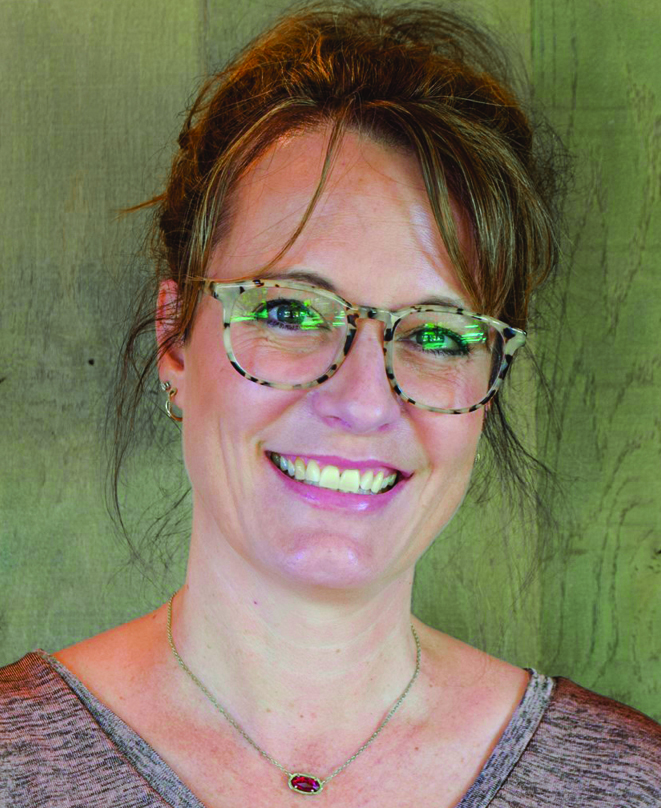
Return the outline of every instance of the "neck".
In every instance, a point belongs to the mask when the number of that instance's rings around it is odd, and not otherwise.
[[[411,630],[410,605],[413,571],[393,580],[377,592],[364,593],[297,591],[260,574],[224,543],[215,543],[212,557],[201,548],[211,546],[193,539],[186,583],[173,602],[173,638],[179,652],[188,666],[251,737],[284,765],[305,756],[318,758],[323,767],[344,761],[328,760],[328,742],[333,739],[332,747],[351,755],[377,727],[409,682],[415,668],[416,646]],[[207,704],[209,722],[223,722],[211,704]],[[337,727],[346,728],[338,740]]]

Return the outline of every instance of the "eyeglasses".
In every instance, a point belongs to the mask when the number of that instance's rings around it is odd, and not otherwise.
[[[249,381],[283,390],[308,389],[321,384],[336,373],[349,352],[357,332],[357,319],[364,318],[380,320],[385,326],[383,347],[387,377],[392,388],[404,401],[428,411],[451,414],[471,412],[485,405],[501,386],[514,354],[526,342],[526,333],[491,317],[456,308],[422,304],[393,311],[367,306],[355,306],[334,293],[304,282],[260,279],[228,282],[196,277],[193,282],[201,284],[203,293],[223,303],[223,342],[229,361],[236,370]]]

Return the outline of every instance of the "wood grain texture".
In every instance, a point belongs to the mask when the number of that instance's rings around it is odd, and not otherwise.
[[[51,651],[148,610],[165,594],[120,571],[125,551],[115,545],[102,502],[103,461],[99,436],[125,296],[120,281],[139,242],[131,221],[116,222],[115,211],[145,198],[159,186],[186,102],[206,69],[219,65],[288,4],[280,2],[238,4],[220,0],[90,3],[85,0],[6,0],[0,6],[0,56],[3,60],[1,166],[5,236],[0,243],[3,359],[0,382],[5,427],[0,434],[4,463],[0,472],[0,665],[39,645]],[[525,367],[519,368],[520,428],[531,446],[568,478],[566,497],[556,504],[566,551],[545,566],[521,599],[516,595],[539,530],[535,524],[513,526],[496,493],[490,503],[478,506],[468,498],[462,512],[418,565],[414,611],[429,623],[520,664],[563,675],[661,718],[661,540],[659,526],[659,340],[655,333],[661,317],[659,256],[660,120],[658,74],[659,11],[651,0],[629,4],[574,0],[490,1],[483,13],[520,51],[535,80],[537,97],[577,155],[578,188],[570,212],[572,248],[566,259],[570,269],[556,291],[564,309],[558,340],[543,333],[532,336],[556,389],[560,439],[549,440],[542,405],[534,407],[536,388]],[[150,506],[155,492],[144,470],[157,459],[139,460],[133,479],[135,515]]]
[[[661,548],[660,510],[661,398],[659,386],[661,301],[660,243],[661,119],[658,42],[661,14],[657,3],[580,2],[573,0],[534,2],[534,66],[537,94],[576,155],[577,190],[570,207],[569,223],[572,246],[567,262],[569,269],[557,292],[565,313],[559,338],[542,337],[544,363],[557,390],[560,438],[548,441],[546,455],[567,479],[568,497],[561,512],[568,549],[564,556],[555,558],[544,577],[542,611],[544,669],[554,672],[566,671],[581,684],[634,705],[659,719],[661,715]]]
[[[13,0],[0,4],[1,87],[3,116],[1,146],[3,237],[0,241],[3,364],[1,389],[4,424],[2,432],[0,567],[3,663],[39,645],[51,651],[143,612],[142,588],[124,576],[112,577],[125,553],[115,545],[103,503],[103,465],[100,440],[108,384],[120,334],[124,297],[119,280],[137,244],[130,224],[115,221],[118,209],[141,201],[156,188],[164,171],[179,113],[204,66],[200,56],[199,7],[197,2],[146,4],[124,0],[103,4],[74,0]]]

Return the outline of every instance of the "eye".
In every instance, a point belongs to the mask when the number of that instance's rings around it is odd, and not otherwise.
[[[315,310],[310,301],[280,298],[264,302],[254,313],[254,319],[264,321],[267,325],[288,330],[309,330],[322,328],[325,324],[322,316]]]
[[[416,348],[420,348],[425,354],[467,356],[470,352],[470,347],[467,341],[455,332],[435,324],[425,324],[424,326],[408,333],[404,339],[413,344]]]

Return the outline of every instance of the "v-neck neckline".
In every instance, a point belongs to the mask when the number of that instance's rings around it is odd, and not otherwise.
[[[34,651],[51,668],[76,695],[104,733],[124,755],[144,780],[174,808],[205,808],[204,804],[198,799],[150,745],[118,716],[96,698],[76,676],[57,659],[41,649]],[[509,722],[481,771],[455,808],[487,808],[499,791],[518,762],[535,732],[551,700],[554,686],[554,679],[529,668],[530,679],[526,689]]]

